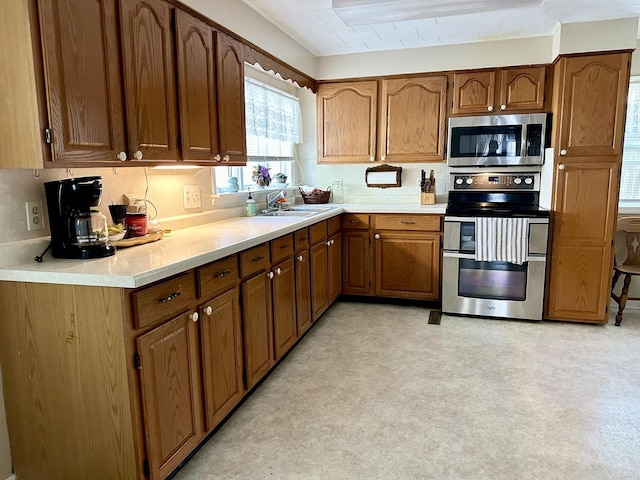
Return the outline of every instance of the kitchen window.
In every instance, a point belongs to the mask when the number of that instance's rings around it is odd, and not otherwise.
[[[251,176],[255,166],[261,165],[270,169],[271,183],[270,187],[274,187],[274,176],[280,173],[287,176],[287,183],[293,183],[294,166],[297,162],[297,147],[302,141],[302,127],[301,112],[298,98],[272,86],[249,77],[245,77],[245,99],[247,162],[246,167],[215,167],[214,172],[217,192],[227,192],[229,177],[237,177],[240,191],[257,187]]]
[[[640,76],[631,77],[629,88],[627,107],[627,114],[624,141],[623,158],[621,174],[619,203],[621,207],[640,207]]]

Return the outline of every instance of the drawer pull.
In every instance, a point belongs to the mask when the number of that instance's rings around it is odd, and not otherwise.
[[[206,308],[205,306],[204,313],[208,316],[212,315],[213,309],[209,304]]]
[[[265,256],[259,256],[254,258],[250,261],[254,263],[259,262],[265,259]]]
[[[302,241],[307,241],[308,239],[308,237],[306,236],[302,237],[300,237],[299,240]]]
[[[231,272],[228,270],[227,270],[220,273],[214,275],[214,278],[222,278],[230,274]]]
[[[362,223],[358,220],[350,220],[350,223],[355,224],[357,224]]]
[[[290,247],[290,245],[289,244],[285,244],[283,245],[282,245],[279,247],[282,251],[282,249],[286,249]]]
[[[178,292],[173,292],[166,297],[159,300],[162,303],[166,303],[175,299],[181,295],[182,295],[182,292],[180,291],[176,291]]]
[[[374,237],[375,239],[379,239],[381,238],[380,235],[381,234],[375,234]]]
[[[404,220],[399,223],[410,225],[415,224],[415,222],[414,221]]]
[[[276,267],[275,272],[277,275],[281,275],[282,271],[281,268],[277,268]]]
[[[274,273],[272,272],[267,272],[267,274],[266,274],[268,278],[273,279],[274,277]]]
[[[189,315],[189,319],[193,321],[194,323],[198,321],[199,319],[199,314],[196,312],[193,313]]]

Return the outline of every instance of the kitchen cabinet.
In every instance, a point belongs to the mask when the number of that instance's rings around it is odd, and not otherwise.
[[[599,323],[607,323],[613,259],[612,245],[617,214],[625,107],[628,88],[630,54],[626,53],[562,57],[555,63],[554,84],[554,116],[557,120],[554,131],[555,150],[552,207],[552,232],[548,267],[545,318],[550,319]]]
[[[546,66],[535,66],[533,67],[516,67],[500,69],[453,73],[453,92],[452,115],[457,115],[497,113],[507,113],[513,111],[543,111],[545,104]]]
[[[244,279],[241,284],[244,355],[246,388],[251,389],[269,370],[275,363],[273,335],[272,303],[271,281],[272,273],[269,269],[270,265],[269,248],[268,243],[240,253],[241,274]]]
[[[365,295],[371,295],[371,273],[370,269],[371,259],[371,235],[369,230],[370,224],[368,214],[343,214],[342,219],[343,251],[343,275],[342,290],[344,294]]]
[[[381,162],[418,162],[441,161],[445,158],[445,141],[447,122],[447,76],[431,76],[381,80],[381,112],[378,130],[378,142],[379,150],[378,157]]]
[[[317,121],[318,163],[358,163],[375,161],[376,153],[376,122],[378,99],[378,85],[376,80],[371,81],[326,83],[318,85],[317,100]]]
[[[147,449],[147,456],[152,478],[164,478],[173,471],[204,438],[201,410],[201,383],[199,363],[198,332],[198,313],[194,311],[185,313],[145,334],[137,338],[137,350],[139,357],[140,384]]]
[[[41,21],[43,62],[46,81],[46,96],[53,162],[58,166],[80,162],[87,164],[118,163],[117,154],[127,155],[123,92],[121,82],[122,76],[118,35],[118,15],[117,0],[104,0],[93,2],[81,0],[39,0]]]
[[[271,255],[273,266],[271,270],[272,288],[273,323],[275,361],[279,360],[295,343],[298,337],[295,286],[295,275],[293,254],[294,248],[294,239],[292,233],[271,241]]]
[[[319,84],[317,97],[318,125],[318,163],[353,163],[381,161],[386,162],[411,162],[440,161],[444,159],[446,121],[447,76],[441,75],[395,79],[370,80],[359,82],[340,82]],[[378,105],[378,90],[381,101]]]
[[[226,34],[216,31],[216,59],[218,123],[219,131],[221,160],[215,159],[226,165],[245,165],[247,153],[246,146],[246,136],[244,90],[244,74],[243,45]]]
[[[312,325],[311,310],[311,278],[308,228],[304,228],[294,233],[295,264],[294,268],[295,272],[295,287],[297,326],[298,337],[302,336]]]
[[[128,131],[128,159],[134,162],[140,160],[158,162],[179,160],[177,104],[177,93],[175,80],[174,39],[172,24],[174,20],[174,6],[162,0],[120,0],[120,17],[125,96]]]
[[[334,217],[326,221],[320,222],[309,227],[310,249],[309,253],[311,274],[311,299],[312,321],[316,321],[328,308],[339,295],[342,288],[342,236],[340,230],[340,217]]]

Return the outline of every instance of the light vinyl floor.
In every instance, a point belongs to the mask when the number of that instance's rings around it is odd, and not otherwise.
[[[418,307],[340,302],[335,304],[237,411],[175,476],[175,480],[252,479],[472,479],[509,480],[524,479],[619,480],[640,478],[640,311],[628,310],[621,327],[553,322],[526,322],[442,316],[441,325],[427,325],[429,310]]]

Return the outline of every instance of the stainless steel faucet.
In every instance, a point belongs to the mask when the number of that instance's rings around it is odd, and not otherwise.
[[[277,202],[281,199],[286,197],[286,193],[283,189],[282,191],[272,193],[268,193],[266,197],[266,205],[267,209],[274,208],[275,208],[276,201]]]

